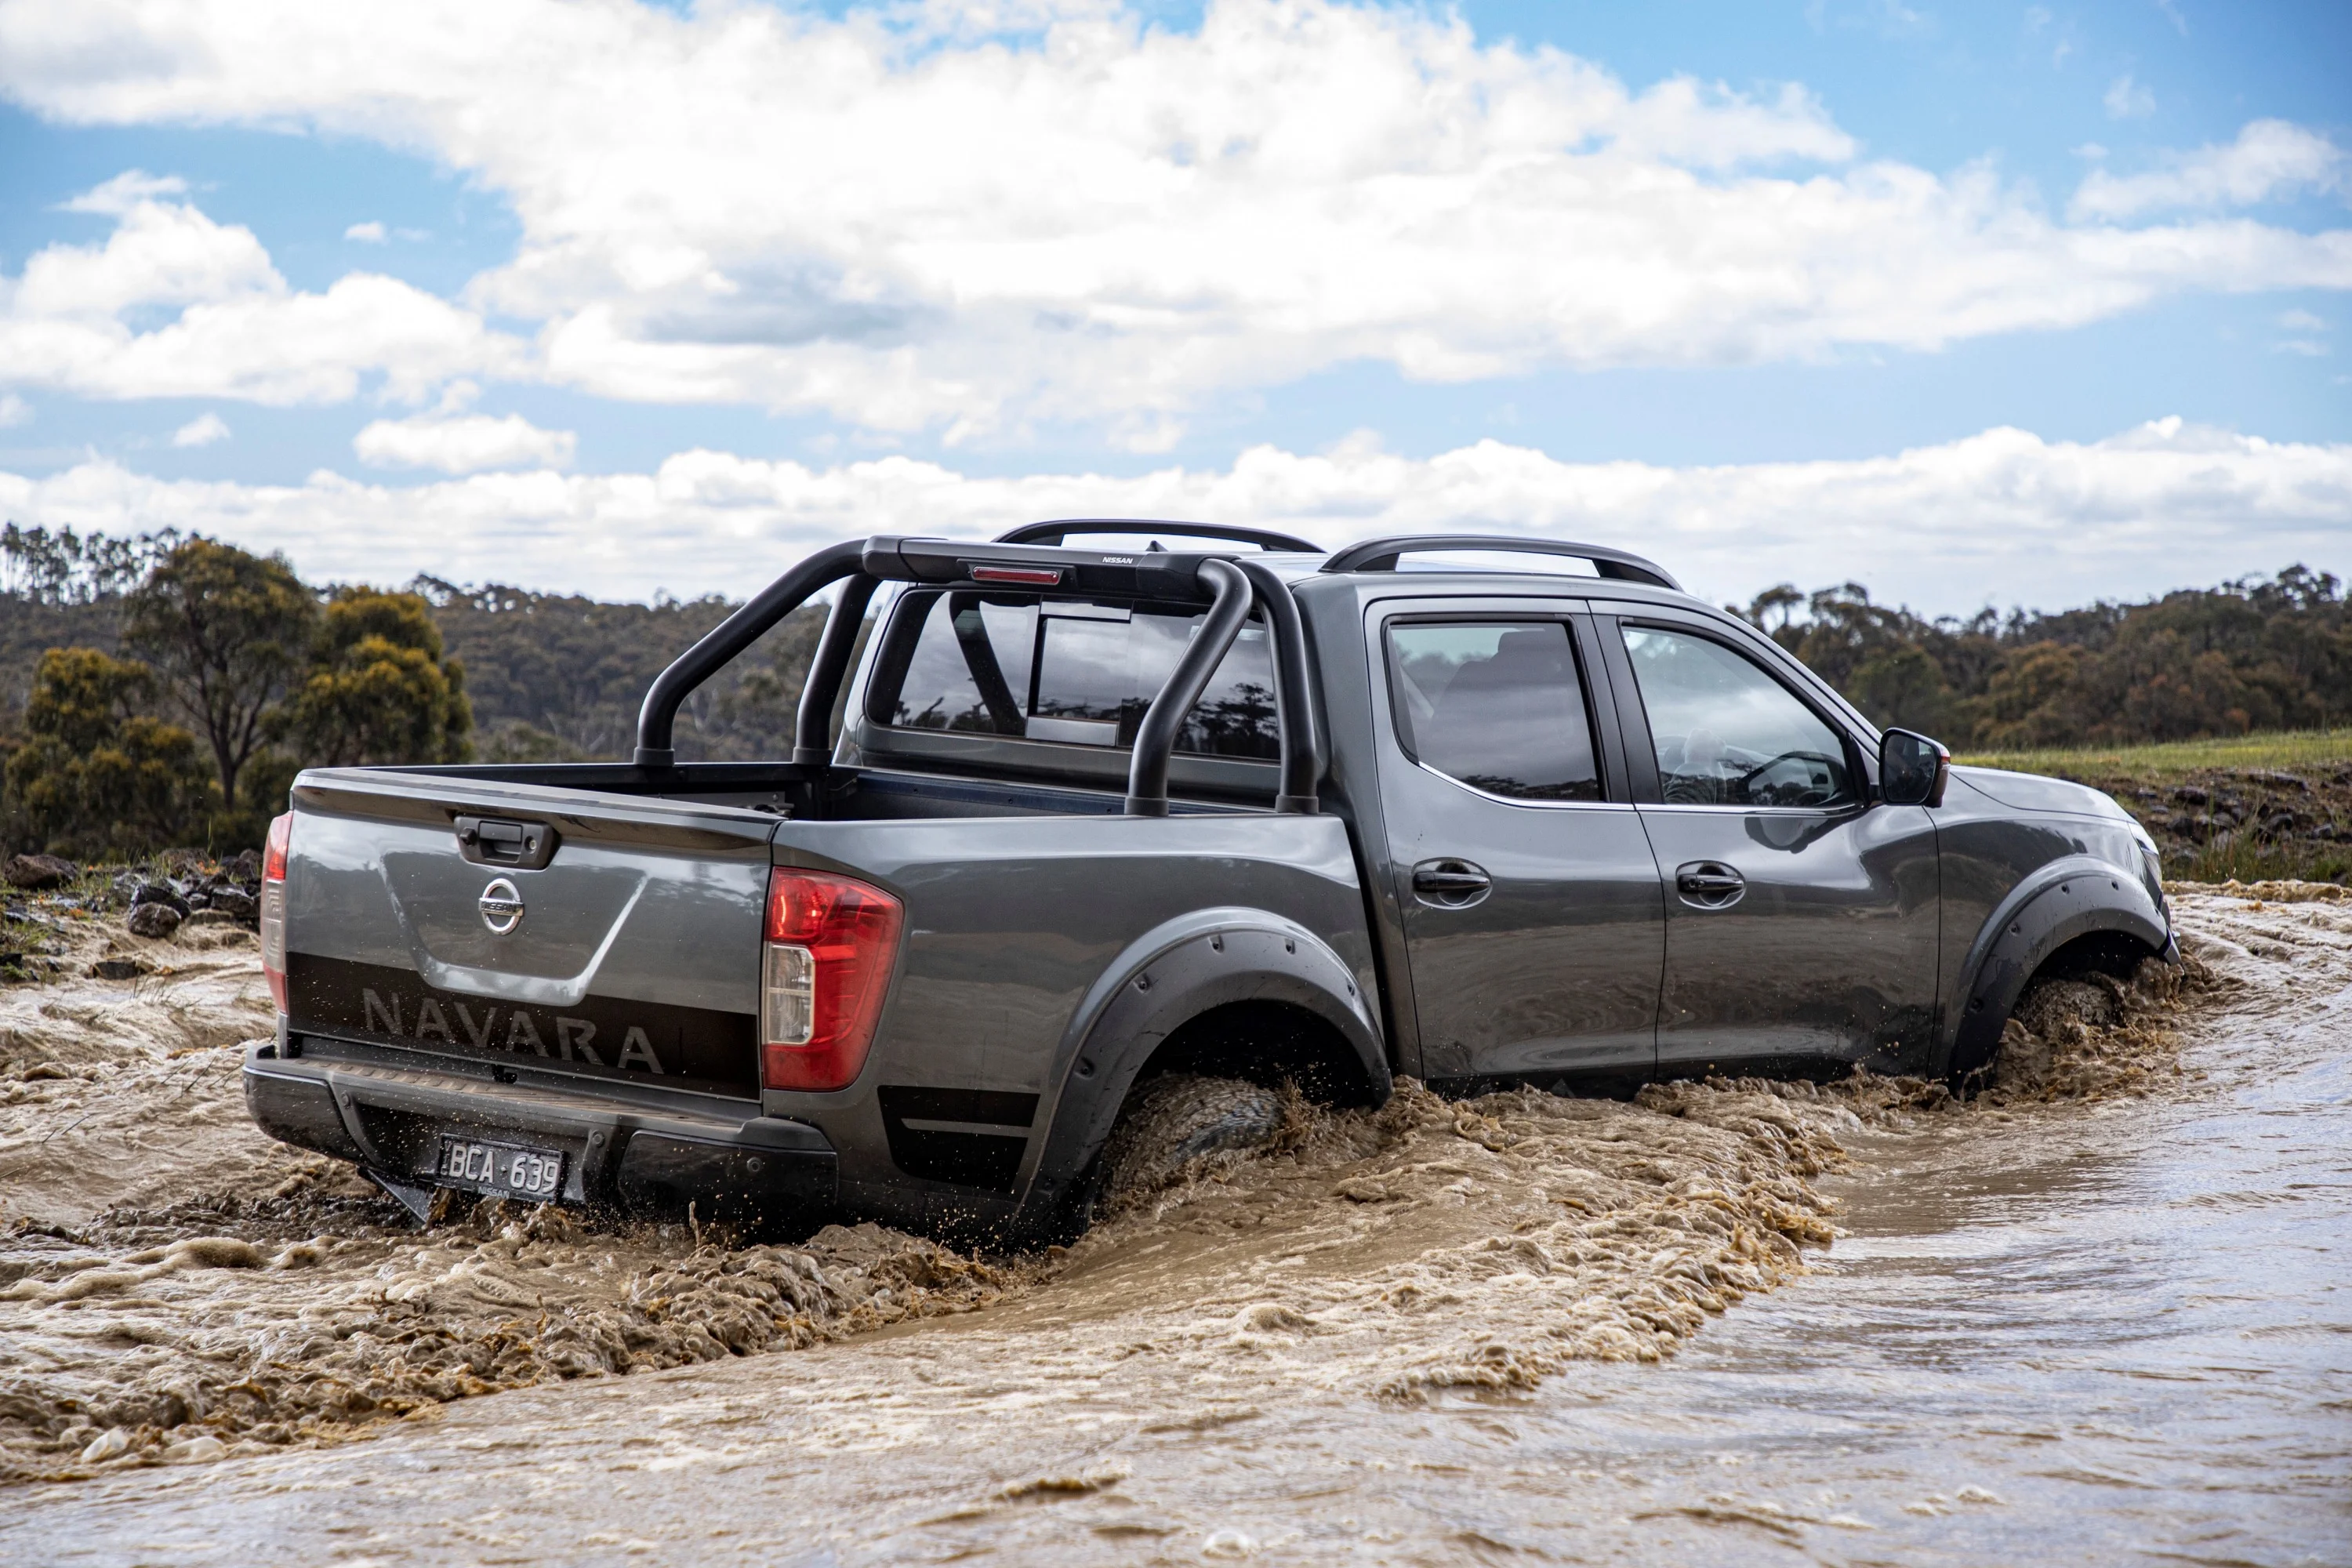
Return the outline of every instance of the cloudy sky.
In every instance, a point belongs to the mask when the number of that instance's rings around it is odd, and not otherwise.
[[[982,534],[1044,515],[1192,516],[1290,527],[1330,542],[1410,527],[1541,531],[1644,550],[1716,598],[1854,579],[1931,613],[2144,594],[2303,563],[2352,574],[2352,7],[2145,0],[2015,5],[1860,0],[1370,5],[1331,0],[892,0],[881,5],[610,1],[0,0],[0,510],[16,521],[129,531],[170,525],[285,551],[310,575],[399,582],[417,572],[624,596],[747,592],[814,544],[858,531]]]

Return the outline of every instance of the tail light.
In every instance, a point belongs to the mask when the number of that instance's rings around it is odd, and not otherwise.
[[[268,834],[259,900],[259,932],[263,970],[278,1013],[289,1012],[287,977],[286,879],[293,819],[291,812],[273,818]]]
[[[897,898],[865,882],[834,875],[777,868],[772,871],[766,916],[761,997],[762,1081],[768,1089],[811,1091],[838,1090],[854,1081],[865,1065],[894,962],[904,911]]]

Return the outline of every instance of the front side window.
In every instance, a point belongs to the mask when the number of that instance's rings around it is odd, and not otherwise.
[[[1622,632],[1650,727],[1665,802],[1683,805],[1835,807],[1857,799],[1843,745],[1836,731],[1784,687],[1748,659],[1711,639],[1687,632],[1627,626]]]
[[[1388,632],[1399,737],[1413,759],[1457,781],[1491,795],[1528,801],[1597,801],[1603,797],[1588,710],[1567,625],[1558,622],[1391,623]]]
[[[1100,746],[1130,746],[1145,712],[1202,625],[1203,611],[956,590],[910,603],[901,619],[903,670],[893,681],[888,658],[878,680],[873,717],[898,728],[943,730]],[[1244,624],[1178,735],[1177,751],[1199,754],[1274,760],[1280,754],[1270,653],[1263,623]]]

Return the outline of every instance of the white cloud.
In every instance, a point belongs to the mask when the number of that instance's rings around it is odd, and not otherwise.
[[[2312,190],[2337,189],[2343,183],[2347,154],[2326,137],[2286,121],[2264,119],[2248,123],[2234,142],[2174,156],[2159,168],[2136,175],[2117,176],[2102,170],[2092,170],[2077,191],[2070,210],[2077,219],[2124,220],[2156,211],[2249,205]]]
[[[1423,459],[1395,455],[1363,438],[1314,455],[1253,447],[1223,471],[1171,468],[1127,478],[1086,474],[977,477],[900,456],[819,468],[701,450],[676,454],[653,472],[573,477],[543,470],[387,488],[322,472],[299,487],[159,480],[98,460],[40,479],[0,475],[0,510],[18,521],[127,531],[176,525],[289,553],[311,576],[398,582],[423,569],[457,579],[514,581],[521,559],[530,585],[643,599],[656,587],[740,596],[814,546],[875,531],[983,538],[1016,522],[1074,514],[1186,517],[1285,528],[1329,543],[1377,534],[1480,527],[1626,545],[1654,557],[1709,599],[1744,598],[1769,584],[1864,581],[1882,597],[1943,613],[2021,601],[2048,607],[2204,583],[2301,561],[2343,572],[2352,537],[2352,445],[2277,443],[2165,419],[2094,443],[2053,442],[2011,427],[1878,458],[1689,468],[1559,461],[1538,450],[1486,441]]]
[[[453,475],[520,467],[568,467],[577,446],[573,432],[539,429],[519,415],[502,416],[471,416],[457,417],[419,416],[403,420],[379,420],[367,425],[353,440],[354,451],[363,464],[383,468],[434,468]]]
[[[0,394],[0,428],[11,427],[29,422],[33,416],[32,405],[16,394]]]
[[[343,237],[347,240],[381,245],[387,241],[387,229],[383,222],[372,220],[350,225],[344,232]]]
[[[199,447],[230,438],[232,433],[225,420],[217,413],[206,412],[177,429],[170,438],[174,447]]]
[[[2328,331],[2330,324],[2324,319],[2307,310],[2294,309],[2282,313],[2277,319],[2279,325],[2292,331],[2313,332]]]
[[[52,245],[30,256],[17,278],[0,277],[0,383],[47,386],[89,397],[215,396],[283,405],[348,400],[372,374],[394,395],[415,399],[454,374],[522,366],[522,346],[486,329],[479,316],[393,279],[369,273],[348,273],[321,294],[291,289],[250,229],[217,224],[191,205],[157,199],[179,186],[133,171],[77,199],[78,208],[115,216],[116,228],[100,246]]]
[[[2103,101],[2107,116],[2117,121],[2147,117],[2155,112],[2156,105],[2152,89],[2136,82],[2131,73],[2126,73],[2114,80],[2104,94]]]
[[[178,176],[152,176],[133,168],[60,205],[59,210],[80,214],[124,216],[141,205],[163,196],[184,195],[188,189],[186,182]]]
[[[1111,0],[910,4],[831,19],[811,8],[710,3],[684,15],[625,0],[426,0],[381,10],[247,0],[188,0],[164,14],[126,0],[0,0],[0,94],[76,123],[269,125],[363,137],[431,158],[507,196],[522,227],[516,257],[474,282],[468,303],[539,324],[537,374],[607,397],[750,403],[961,439],[1045,418],[1098,421],[1129,444],[1170,440],[1185,413],[1214,396],[1365,361],[1438,382],[1567,367],[1813,358],[1859,345],[1925,350],[1987,333],[2072,327],[2184,289],[2352,288],[2352,236],[2212,221],[2124,233],[2054,224],[2032,193],[1976,166],[1949,175],[1859,156],[1853,142],[1801,89],[1752,96],[1679,78],[1636,93],[1599,67],[1553,50],[1487,46],[1437,8],[1355,6],[1327,0],[1213,0],[1195,32],[1150,26]],[[2103,205],[2095,175],[2086,212],[2107,217],[2165,204],[2142,194]]]

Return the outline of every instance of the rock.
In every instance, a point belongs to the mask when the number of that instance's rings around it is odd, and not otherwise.
[[[77,875],[77,868],[71,862],[47,854],[19,854],[10,858],[0,873],[10,886],[27,890],[45,890],[63,885]]]
[[[150,967],[134,959],[116,957],[100,960],[91,965],[90,974],[95,978],[104,980],[132,980],[148,972]]]
[[[262,856],[257,850],[248,849],[241,852],[226,865],[226,871],[239,883],[250,884],[257,881],[263,870]]]
[[[162,904],[184,921],[188,917],[188,900],[180,896],[180,890],[168,882],[141,882],[137,892],[131,894],[131,906],[134,910],[151,904]]]
[[[185,916],[169,904],[158,900],[134,903],[125,922],[132,935],[156,940],[168,939],[179,929]]]
[[[209,911],[222,914],[237,922],[249,924],[257,921],[258,904],[255,897],[236,887],[225,887],[213,890],[209,901]]]

